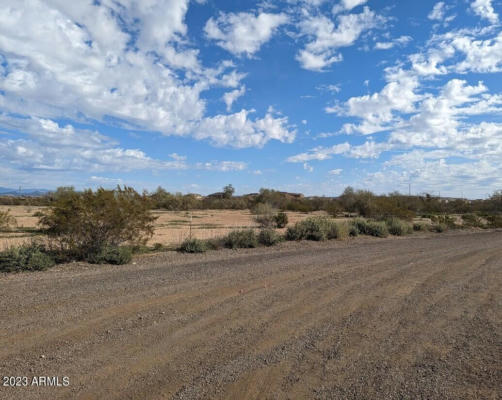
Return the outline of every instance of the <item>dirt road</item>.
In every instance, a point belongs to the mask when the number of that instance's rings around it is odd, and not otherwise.
[[[435,235],[384,240],[364,238],[345,242],[311,243],[286,243],[270,249],[213,252],[194,256],[169,253],[139,258],[134,265],[116,267],[73,264],[44,272],[0,276],[0,376],[27,376],[28,387],[0,387],[0,399],[415,399],[501,399],[502,390],[502,231]],[[69,378],[69,386],[43,387],[32,385],[34,376]]]

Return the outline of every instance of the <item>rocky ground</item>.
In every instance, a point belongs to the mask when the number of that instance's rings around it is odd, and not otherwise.
[[[133,265],[121,266],[61,265],[47,272],[0,275],[0,377],[26,377],[27,386],[12,387],[0,386],[0,399],[393,399],[501,399],[502,390],[502,232],[459,232],[388,239],[360,238],[343,242],[309,243],[287,243],[268,249],[210,252],[200,256],[169,253],[138,257]],[[33,384],[33,377],[59,377],[60,387]],[[69,385],[64,385],[62,377],[68,377]]]

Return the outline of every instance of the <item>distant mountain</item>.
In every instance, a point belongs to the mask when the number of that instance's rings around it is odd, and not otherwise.
[[[51,191],[44,189],[24,189],[18,190],[20,189],[14,189],[10,188],[0,187],[0,195],[7,196],[20,196],[18,195],[27,196],[41,196],[46,194]]]

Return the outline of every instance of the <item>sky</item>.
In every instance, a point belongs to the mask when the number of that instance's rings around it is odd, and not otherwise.
[[[127,185],[152,191],[159,185],[172,192],[209,194],[232,182],[238,195],[257,191],[263,187],[312,195],[338,196],[346,186],[386,193],[396,191],[482,199],[502,187],[502,0],[273,0],[252,1],[210,0],[0,0],[0,187],[52,189],[73,184],[77,189]]]

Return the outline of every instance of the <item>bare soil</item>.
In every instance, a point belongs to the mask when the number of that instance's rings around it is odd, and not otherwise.
[[[45,376],[70,377],[68,387],[0,387],[0,399],[439,399],[502,399],[502,232],[465,232],[386,239],[360,238],[344,242],[290,243],[267,249],[210,252],[199,256],[165,253],[135,258],[135,264],[124,266],[94,266],[77,263],[59,266],[47,272],[0,275],[0,376]]]

